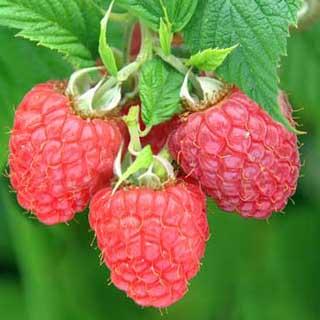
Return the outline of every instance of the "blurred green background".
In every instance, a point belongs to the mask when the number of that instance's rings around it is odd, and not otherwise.
[[[29,217],[16,203],[15,195],[11,191],[5,174],[0,177],[0,319],[20,319],[35,320],[104,319],[144,319],[257,320],[285,319],[296,320],[300,319],[315,320],[320,319],[320,253],[320,125],[320,22],[302,31],[294,31],[288,45],[288,57],[284,58],[280,72],[281,86],[287,91],[296,110],[295,116],[309,134],[301,137],[301,151],[304,167],[297,194],[288,206],[284,215],[276,214],[268,222],[244,220],[235,215],[222,213],[211,204],[209,218],[212,236],[208,244],[201,272],[191,283],[190,290],[183,300],[161,314],[159,310],[139,308],[121,292],[108,285],[108,270],[99,264],[98,251],[90,244],[94,235],[89,231],[86,213],[79,215],[76,222],[51,228],[45,227]],[[14,32],[0,27],[0,99],[1,103],[0,124],[0,164],[2,172],[6,171],[6,154],[8,135],[12,122],[14,108],[25,94],[34,84],[51,79],[65,79],[72,70],[59,56],[24,40],[14,38]]]

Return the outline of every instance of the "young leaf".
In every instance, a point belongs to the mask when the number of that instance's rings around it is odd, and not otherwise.
[[[159,35],[161,47],[165,55],[170,55],[171,51],[171,44],[173,39],[172,26],[172,25],[169,19],[167,9],[164,5],[162,0],[160,0],[164,14],[164,18],[161,17],[160,20]]]
[[[87,67],[95,64],[95,59],[97,55],[99,32],[99,23],[102,17],[101,11],[92,2],[80,0],[40,0],[36,1],[30,0],[0,0],[0,25],[18,29],[20,30],[17,35],[36,42],[40,45],[59,51],[76,67]]]
[[[183,75],[179,73],[160,59],[156,58],[144,64],[141,73],[139,83],[140,96],[142,103],[142,116],[144,123],[148,126],[153,126],[171,119],[173,115],[181,111],[180,96],[180,90],[184,79]]]
[[[101,21],[101,25],[99,43],[99,53],[103,63],[110,74],[115,77],[117,76],[118,69],[116,63],[115,57],[111,48],[108,44],[107,41],[107,26],[114,2],[115,1],[112,1],[104,17]]]
[[[161,1],[157,0],[119,0],[116,2],[125,8],[131,13],[135,15],[141,19],[150,27],[155,31],[159,31],[160,18],[163,17],[163,10],[162,5],[167,8],[169,20],[170,20],[172,24],[172,28],[173,32],[177,32],[182,30],[187,24],[190,20],[196,9],[199,0],[165,0]]]
[[[187,66],[193,66],[203,71],[214,71],[224,62],[227,57],[237,46],[233,46],[233,47],[222,49],[214,48],[216,49],[206,49],[195,54],[191,56],[189,60],[186,63]]]
[[[178,32],[185,28],[195,12],[198,2],[198,0],[164,0],[163,3],[164,5],[167,9],[169,19],[171,22],[173,26],[173,28],[172,28],[174,32]]]
[[[297,12],[300,7],[301,0],[228,0],[200,0],[195,13],[186,30],[186,42],[192,52],[196,53],[200,50],[216,47],[224,47],[239,44],[239,48],[227,58],[225,63],[217,70],[218,74],[230,83],[234,83],[256,101],[276,120],[281,122],[289,128],[290,126],[287,120],[282,114],[277,102],[278,86],[277,70],[279,63],[280,56],[286,54],[286,41],[289,24],[295,23]]]
[[[170,22],[168,21],[165,22],[163,18],[160,18],[160,22],[159,35],[161,47],[163,51],[166,55],[169,55],[171,52],[171,45],[173,37],[172,28],[172,26]]]

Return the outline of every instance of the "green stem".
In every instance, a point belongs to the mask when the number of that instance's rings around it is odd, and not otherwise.
[[[110,19],[111,21],[123,23],[127,23],[129,19],[133,19],[132,18],[128,13],[116,13],[112,12],[110,15]]]
[[[149,29],[141,23],[140,22],[141,30],[141,48],[137,58],[137,60],[143,63],[147,60],[152,56],[153,40],[152,34],[151,33]]]
[[[118,83],[121,83],[127,81],[131,75],[135,74],[141,67],[150,57],[152,54],[152,47],[153,43],[152,40],[152,36],[149,30],[145,27],[141,25],[142,37],[142,46],[136,61],[133,62],[127,65],[118,72],[117,77],[111,77],[106,80],[101,86],[98,90],[96,94],[98,98],[104,95],[106,91],[107,91]]]
[[[122,82],[126,81],[131,75],[137,72],[142,66],[152,55],[153,40],[150,32],[149,29],[141,24],[141,28],[142,44],[141,48],[136,60],[128,65],[118,72],[118,79],[121,83]]]
[[[114,54],[117,66],[121,66],[121,67],[126,64],[125,58],[122,51],[117,48],[113,47],[112,46],[112,50]]]
[[[129,146],[128,148],[130,153],[135,156],[140,152],[142,148],[141,145],[139,131],[140,133],[139,122],[139,114],[140,108],[139,106],[135,106],[130,108],[128,115],[123,117],[123,119],[127,126],[129,131],[130,137],[130,141]]]
[[[174,47],[172,48],[172,52],[174,55],[184,59],[188,59],[191,55],[189,50],[185,47],[184,46],[180,46],[178,47]]]
[[[157,47],[153,49],[159,57],[170,65],[179,72],[184,75],[186,75],[188,71],[188,68],[183,64],[179,58],[171,54],[172,55],[165,55],[161,48]],[[196,75],[194,73],[190,72],[189,74],[189,78],[194,88],[196,93],[200,99],[203,99],[203,92],[199,82],[197,79]]]
[[[124,181],[128,180],[130,176],[135,176],[136,180],[141,184],[153,188],[161,187],[161,184],[171,178],[174,178],[174,170],[171,164],[171,156],[167,149],[163,149],[159,155],[153,155],[150,144],[142,149],[140,138],[141,136],[141,132],[139,122],[139,118],[140,106],[134,106],[130,108],[128,115],[123,117],[123,119],[128,128],[130,136],[130,141],[128,149],[129,154],[135,158],[134,162],[129,166],[125,172],[121,174],[122,170],[120,168],[120,162],[116,164],[116,174],[119,178],[117,183],[114,188],[113,193],[117,190]],[[117,161],[121,159],[118,157]],[[121,155],[121,151],[118,155]]]
[[[125,59],[125,64],[127,64],[130,62],[131,54],[132,35],[135,21],[135,19],[129,18],[129,19],[126,24],[125,28],[124,37],[124,45],[123,52]]]
[[[151,131],[153,127],[151,126],[145,126],[147,127],[143,130],[140,130],[140,137],[146,137]]]

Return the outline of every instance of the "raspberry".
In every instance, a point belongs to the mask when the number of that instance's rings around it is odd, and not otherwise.
[[[198,186],[178,181],[175,185],[169,185],[160,190],[154,190],[143,187],[132,187],[118,190],[113,196],[110,188],[103,189],[95,195],[90,205],[89,222],[95,233],[105,263],[111,272],[111,279],[115,286],[124,291],[140,306],[166,307],[181,299],[188,290],[188,281],[196,275],[200,267],[200,261],[204,254],[206,240],[208,239],[208,226],[205,209],[205,196]]]
[[[26,95],[16,112],[14,124],[10,140],[10,153],[9,160],[11,183],[16,192],[19,204],[26,209],[34,212],[41,222],[50,225],[71,220],[76,213],[85,209],[92,195],[109,181],[113,174],[113,163],[123,139],[124,125],[115,119],[104,120],[100,119],[84,119],[74,113],[69,99],[58,90],[60,84],[56,82],[49,82],[35,87]]]
[[[273,211],[281,211],[286,206],[288,199],[295,192],[299,175],[300,163],[296,135],[290,132],[282,125],[274,121],[265,111],[238,89],[233,89],[229,95],[221,102],[201,112],[197,112],[190,115],[169,138],[169,148],[173,156],[178,162],[186,173],[200,182],[207,194],[211,196],[224,211],[235,211],[244,217],[253,217],[259,219],[269,218]],[[284,113],[292,123],[291,108],[282,95],[280,102]]]

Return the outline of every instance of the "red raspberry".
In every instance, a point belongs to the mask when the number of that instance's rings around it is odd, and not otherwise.
[[[121,189],[112,196],[110,188],[102,190],[95,195],[90,205],[89,221],[92,228],[95,232],[98,244],[103,256],[104,261],[111,272],[111,279],[114,284],[141,306],[166,307],[181,299],[188,290],[188,281],[196,275],[200,267],[200,261],[204,254],[206,241],[208,237],[208,226],[205,209],[205,196],[198,186],[179,181],[176,185],[165,186],[162,190],[154,190],[143,187],[132,187],[125,189]]]
[[[280,211],[286,206],[288,198],[294,194],[299,176],[300,164],[296,135],[290,132],[282,125],[274,121],[265,111],[238,89],[233,89],[229,95],[221,102],[201,112],[197,112],[190,115],[169,138],[169,148],[173,156],[179,163],[185,172],[200,182],[204,189],[218,204],[224,211],[236,211],[244,217],[251,217],[262,219],[269,217],[273,211]],[[280,100],[284,112],[292,122],[291,109],[282,96]]]
[[[76,213],[85,209],[92,195],[109,181],[113,174],[113,163],[123,139],[123,125],[118,120],[84,119],[74,113],[68,98],[58,91],[58,86],[62,91],[61,84],[56,81],[36,86],[26,95],[16,112],[15,119],[10,141],[10,154],[9,161],[11,181],[13,187],[17,193],[18,201],[22,207],[35,213],[39,220],[44,223],[50,225],[71,220]]]

